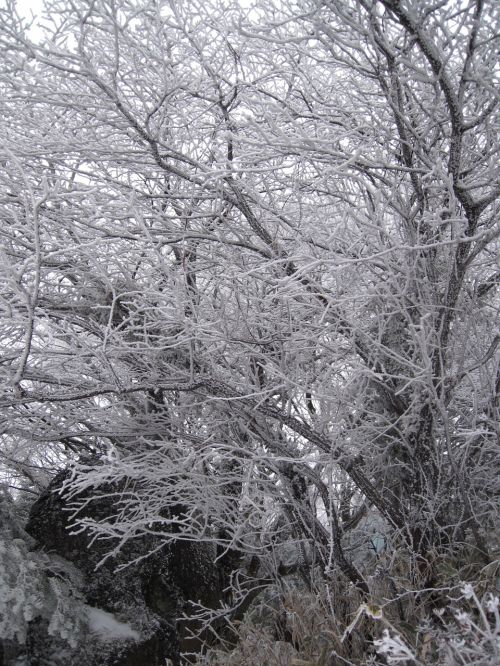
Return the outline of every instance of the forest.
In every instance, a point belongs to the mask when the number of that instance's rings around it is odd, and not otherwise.
[[[197,666],[496,665],[500,663],[499,251],[499,158],[500,6],[492,0],[46,0],[42,15],[32,19],[16,0],[2,0],[0,16],[0,666]]]

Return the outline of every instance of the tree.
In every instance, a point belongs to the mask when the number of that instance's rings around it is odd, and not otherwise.
[[[260,2],[248,9],[232,2],[50,2],[45,41],[32,44],[12,6],[2,14],[4,134],[3,163],[3,368],[6,447],[27,452],[24,462],[10,453],[3,464],[10,469],[55,456],[100,455],[77,465],[70,492],[125,477],[132,491],[117,498],[116,521],[85,525],[98,536],[123,540],[155,528],[171,538],[215,540],[223,551],[258,556],[275,575],[280,569],[275,544],[296,543],[305,579],[318,567],[329,581],[337,568],[366,596],[371,571],[344,550],[351,531],[363,525],[365,549],[371,538],[365,515],[384,520],[383,540],[407,552],[414,563],[412,586],[433,587],[438,559],[470,546],[484,564],[490,561],[497,499],[498,379],[497,349],[498,125],[495,46],[498,19],[493,2],[402,2],[395,0]],[[181,505],[183,510],[166,519],[165,507]]]

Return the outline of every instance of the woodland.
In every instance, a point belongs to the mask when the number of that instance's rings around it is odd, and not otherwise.
[[[184,663],[220,666],[455,665],[497,666],[500,662],[499,261],[499,5],[492,0],[48,0],[43,13],[32,22],[13,0],[3,0],[0,13],[0,659],[2,666],[155,666]],[[123,644],[132,646],[135,657],[117,655]]]

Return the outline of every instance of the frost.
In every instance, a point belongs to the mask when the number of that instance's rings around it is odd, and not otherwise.
[[[38,557],[27,551],[26,544],[20,539],[10,539],[0,538],[0,639],[9,640],[15,639],[20,643],[25,642],[27,623],[42,611],[44,604],[44,597],[43,582],[37,570],[36,562],[32,558]]]
[[[48,633],[61,638],[74,647],[81,632],[81,598],[78,591],[77,575],[71,566],[59,558],[29,551],[26,543],[21,539],[0,538],[0,640],[14,640],[20,644],[25,644],[28,624],[38,617],[48,620]]]
[[[487,612],[496,614],[498,613],[499,605],[499,598],[492,595],[490,595],[485,602],[485,605]]]
[[[473,598],[474,596],[474,591],[473,586],[469,583],[465,583],[462,588],[462,592],[464,596],[464,598],[469,600]]]
[[[378,653],[385,656],[388,664],[398,664],[416,662],[416,658],[415,657],[399,636],[391,636],[388,630],[384,629],[382,638],[374,641],[374,644]]]

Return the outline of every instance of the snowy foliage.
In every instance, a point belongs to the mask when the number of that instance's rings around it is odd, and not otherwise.
[[[403,625],[413,614],[421,620],[463,580],[480,583],[483,570],[498,558],[499,473],[498,256],[499,147],[497,82],[499,17],[494,0],[293,0],[255,0],[251,7],[236,0],[73,0],[47,0],[42,35],[34,40],[12,1],[0,13],[1,187],[0,344],[1,474],[20,493],[37,492],[52,469],[75,462],[66,487],[76,531],[84,529],[111,553],[143,535],[212,543],[234,582],[233,598],[241,599],[244,562],[264,580],[279,578],[287,566],[309,581],[321,570],[326,588],[343,583],[368,599],[380,593]],[[10,587],[26,581],[27,614],[37,612],[39,579],[29,574],[30,554],[14,542],[3,546],[10,569],[3,574]],[[380,646],[389,660],[416,645],[391,629]],[[89,518],[85,507],[104,488],[114,506],[110,515]],[[48,583],[58,633],[66,597],[65,583]],[[22,637],[23,611],[8,593],[4,600],[17,616]],[[294,562],[280,560],[281,550],[297,553]]]
[[[26,544],[19,539],[11,540],[0,537],[0,637],[9,640],[14,639],[21,643],[25,641],[27,623],[37,616],[41,614],[45,607],[45,592],[40,573],[40,556],[32,553],[28,554]]]
[[[439,647],[442,658],[442,663],[448,666],[455,664],[462,664],[482,666],[494,666],[500,662],[500,628],[499,597],[491,593],[486,593],[481,600],[477,596],[472,585],[468,583],[463,588],[463,599],[461,604],[456,606],[451,610],[455,620],[446,624],[443,632],[439,637]]]
[[[84,620],[82,616],[82,604],[77,585],[76,574],[68,563],[38,552],[29,552],[26,541],[0,536],[0,640],[13,640],[20,644],[25,643],[29,623],[39,618],[48,620],[48,633],[52,636],[58,636],[74,647],[79,640]]]

